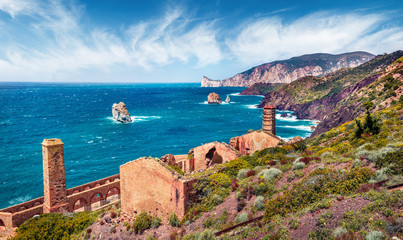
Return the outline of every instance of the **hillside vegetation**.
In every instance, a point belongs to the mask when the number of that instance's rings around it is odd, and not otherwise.
[[[318,136],[292,145],[285,145],[260,151],[248,156],[243,156],[226,164],[218,165],[204,172],[195,173],[191,176],[197,179],[194,191],[195,198],[182,221],[172,214],[169,222],[161,225],[161,221],[150,216],[145,213],[138,215],[139,221],[129,222],[120,218],[119,209],[111,209],[103,214],[92,225],[87,228],[89,221],[76,225],[81,226],[71,230],[72,223],[66,224],[62,214],[46,215],[28,222],[21,226],[15,239],[35,239],[40,232],[42,239],[52,239],[55,233],[49,230],[49,217],[58,216],[58,221],[52,223],[52,228],[58,229],[63,239],[76,239],[78,235],[86,239],[99,239],[100,236],[115,239],[215,239],[214,232],[263,215],[263,219],[216,237],[222,239],[387,239],[394,236],[403,238],[403,191],[389,191],[384,187],[403,182],[403,136],[402,127],[403,103],[394,101],[391,107],[370,113],[371,119],[378,121],[379,130],[376,134],[364,129],[362,133],[357,135],[357,121],[351,121]],[[367,126],[368,116],[362,115],[359,119],[363,126]]]

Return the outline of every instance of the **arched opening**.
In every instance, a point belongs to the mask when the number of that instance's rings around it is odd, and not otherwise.
[[[103,197],[101,193],[96,193],[92,195],[90,199],[91,208],[94,209],[101,206],[102,204]]]
[[[97,187],[102,186],[98,183],[94,186]]]
[[[27,209],[25,206],[21,206],[23,207],[18,208],[17,212],[19,212],[23,211]]]
[[[105,183],[106,184],[110,183],[110,181],[108,180],[106,180]]]
[[[42,204],[39,202],[35,202],[33,206],[35,206],[33,207],[38,206]]]
[[[117,177],[116,176],[115,181],[120,179],[121,178]]]
[[[5,225],[2,219],[0,219],[0,227],[5,227]]]
[[[215,164],[219,164],[223,163],[223,159],[217,152],[215,147],[212,147],[205,156],[206,158],[206,167],[209,167]]]
[[[73,195],[74,194],[81,192],[77,189],[73,191]]]
[[[92,188],[90,186],[86,186],[84,190],[88,190]]]
[[[108,203],[116,200],[119,199],[120,194],[120,190],[116,187],[109,189],[106,196],[106,199]]]
[[[73,206],[73,211],[75,212],[79,212],[87,210],[85,208],[88,204],[88,202],[83,198],[79,198],[81,199],[76,200]]]

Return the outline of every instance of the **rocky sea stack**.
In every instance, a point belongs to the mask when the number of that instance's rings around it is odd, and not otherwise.
[[[121,102],[118,104],[114,103],[112,107],[112,114],[114,119],[118,121],[123,123],[127,123],[132,122],[132,120],[128,111],[125,104],[122,102]]]
[[[219,94],[213,92],[209,94],[208,97],[208,104],[221,104],[222,102],[220,97]]]

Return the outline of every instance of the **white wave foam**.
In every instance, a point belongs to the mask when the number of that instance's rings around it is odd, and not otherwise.
[[[313,128],[310,127],[312,126],[281,126],[281,128],[291,128],[300,130],[304,131],[313,132]]]
[[[141,121],[147,121],[156,119],[160,119],[162,117],[158,116],[131,116],[132,121],[134,122],[138,121],[136,122]]]
[[[11,205],[14,205],[22,203],[28,201],[32,199],[32,196],[30,195],[24,195],[26,196],[21,196],[13,199],[7,202]]]
[[[160,119],[162,117],[158,116],[131,116],[132,122],[132,123],[135,122],[148,121],[156,119]],[[107,117],[108,119],[113,121],[115,123],[121,123],[119,122],[115,119],[112,117]]]
[[[290,115],[286,117],[282,117],[281,114],[276,114],[276,116],[275,116],[277,120],[281,120],[290,122],[294,122],[299,121],[295,115]]]
[[[228,94],[231,96],[243,96],[239,94],[241,93],[239,91],[238,93],[234,93]]]
[[[244,105],[248,108],[251,109],[258,109],[258,105],[254,104],[250,105]]]

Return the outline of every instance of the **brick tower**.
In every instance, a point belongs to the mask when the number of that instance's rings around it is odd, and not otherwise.
[[[63,212],[68,210],[67,194],[66,187],[64,160],[63,144],[60,139],[46,139],[42,142],[43,162],[44,186],[44,198],[43,211],[44,213],[59,212]]]
[[[275,108],[274,106],[266,105],[263,110],[263,131],[270,134],[275,135],[276,135],[275,128]]]

